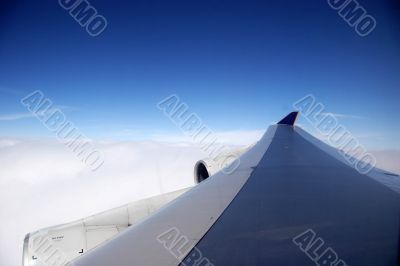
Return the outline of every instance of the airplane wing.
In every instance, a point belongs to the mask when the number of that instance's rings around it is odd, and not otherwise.
[[[77,259],[70,265],[83,266],[185,265],[271,265],[275,266],[328,265],[343,266],[347,265],[378,266],[399,265],[400,225],[400,176],[374,168],[365,174],[359,172],[346,160],[340,152],[318,140],[294,125],[298,113],[293,112],[276,124],[272,125],[258,142],[238,158],[241,164],[232,172],[219,171],[192,188],[146,219]]]

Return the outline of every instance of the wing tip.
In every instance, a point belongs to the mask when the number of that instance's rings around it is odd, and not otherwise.
[[[294,126],[299,114],[298,110],[290,113],[277,123],[279,125],[289,125]]]

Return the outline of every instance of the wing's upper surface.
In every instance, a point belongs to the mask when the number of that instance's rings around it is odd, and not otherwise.
[[[78,266],[180,265],[280,265],[284,266],[315,265],[365,265],[383,266],[398,265],[400,218],[400,181],[398,176],[374,170],[367,175],[360,174],[337,155],[336,150],[319,142],[302,130],[292,126],[296,117],[291,115],[276,125],[271,126],[259,142],[240,157],[240,165],[232,174],[224,174],[222,170],[173,201],[149,218],[74,262]],[[304,232],[313,232],[316,240],[302,249],[292,241]],[[326,264],[330,259],[322,260],[330,248],[337,257],[335,264]]]

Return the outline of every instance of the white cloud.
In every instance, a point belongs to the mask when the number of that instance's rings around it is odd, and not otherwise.
[[[333,113],[328,112],[324,113],[320,113],[323,115],[331,115],[337,118],[354,119],[365,119],[365,117],[356,115],[345,114],[337,113]]]
[[[93,172],[76,158],[64,145],[54,140],[43,140],[39,141],[0,139],[0,265],[21,265],[22,247],[24,235],[29,232],[45,227],[71,221],[133,201],[137,199],[162,193],[193,185],[193,167],[196,161],[206,156],[201,150],[192,145],[168,144],[150,141],[134,142],[96,142],[96,146],[104,155],[105,163],[98,171]]]
[[[246,145],[251,144],[257,141],[261,138],[265,131],[266,130],[261,130],[243,131],[237,130],[239,131],[235,131],[217,132],[215,134],[216,136],[221,143],[235,145]]]
[[[217,143],[224,144],[230,146],[238,146],[251,144],[259,140],[262,136],[265,130],[238,130],[234,131],[225,131],[213,132],[208,138],[210,141],[217,138]],[[153,134],[151,138],[158,141],[169,142],[185,142],[189,143],[196,144],[196,141],[192,138],[183,134],[178,135],[166,134]]]
[[[19,141],[15,139],[0,139],[0,148],[12,146],[17,144]]]
[[[40,112],[37,114],[29,112],[23,112],[25,113],[20,113],[6,114],[0,115],[0,121],[11,121],[23,119],[37,117],[35,116],[42,113]],[[59,106],[54,106],[50,109],[47,111],[51,111],[56,109],[56,108],[60,109],[64,111],[71,110],[77,110],[78,108],[72,106],[62,105],[57,105]]]
[[[35,117],[36,116],[32,113],[18,113],[14,114],[8,114],[0,115],[0,121],[11,121],[18,120],[22,119]]]

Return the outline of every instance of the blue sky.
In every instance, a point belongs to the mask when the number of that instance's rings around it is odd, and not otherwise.
[[[215,131],[252,130],[262,129],[292,110],[293,102],[310,93],[326,106],[328,111],[350,116],[340,119],[365,145],[375,148],[399,148],[400,127],[398,123],[400,87],[400,22],[400,4],[395,0],[358,1],[377,20],[377,28],[368,37],[360,37],[324,0],[290,1],[98,1],[89,1],[108,22],[108,26],[100,36],[92,37],[55,1],[14,1],[1,1],[0,10],[0,136],[38,138],[53,136],[34,118],[17,118],[28,111],[20,104],[20,98],[38,88],[56,104],[64,107],[64,113],[88,136],[94,138],[146,139],[158,134],[180,134],[179,130],[156,108],[157,102],[171,94],[176,94]],[[307,123],[301,119],[300,123],[307,127]]]

